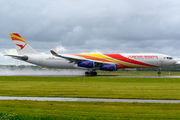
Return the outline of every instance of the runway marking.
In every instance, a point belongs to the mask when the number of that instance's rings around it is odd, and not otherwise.
[[[77,101],[82,102],[80,101],[91,102],[123,102],[134,103],[132,102],[141,103],[180,103],[180,100],[155,100],[139,99],[108,99],[92,98],[70,98],[54,97],[14,97],[4,96],[0,96],[0,100],[25,100],[40,101]]]

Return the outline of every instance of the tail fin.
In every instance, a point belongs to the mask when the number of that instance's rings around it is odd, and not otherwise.
[[[10,33],[10,35],[14,44],[17,51],[19,55],[28,54],[26,53],[34,54],[38,54],[24,39],[17,33]]]

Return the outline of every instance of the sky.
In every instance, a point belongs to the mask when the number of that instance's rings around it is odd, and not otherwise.
[[[0,4],[0,59],[1,65],[17,65],[17,60],[3,56],[7,54],[17,54],[9,33],[19,33],[28,43],[33,48],[38,52],[46,54],[50,54],[50,49],[54,50],[60,54],[73,53],[160,53],[170,55],[180,61],[180,0],[17,0],[1,0]],[[21,62],[18,64],[26,64]]]

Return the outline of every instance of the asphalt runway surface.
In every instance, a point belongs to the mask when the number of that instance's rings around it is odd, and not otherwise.
[[[52,70],[38,70],[28,69],[18,70],[0,69],[0,76],[54,76],[65,77],[63,76],[70,77],[86,77],[85,72],[86,71],[80,70],[58,70],[60,71]],[[135,77],[152,78],[160,78],[158,77],[165,78],[180,78],[180,76],[173,76],[169,75],[163,76],[159,75],[161,76],[156,75],[152,76],[140,75],[99,75],[95,76],[88,76],[91,77]]]
[[[83,102],[81,101],[88,102],[126,102],[131,103],[135,102],[140,103],[180,103],[180,100],[154,100],[138,99],[108,99],[92,98],[69,98],[53,97],[12,97],[4,96],[0,96],[0,100],[24,100],[39,101],[76,101]]]
[[[159,75],[161,76],[157,75],[153,76],[139,75],[99,75],[95,76],[87,76],[90,77],[134,77],[149,78],[180,78],[180,76],[170,76],[172,75],[167,76],[163,76]],[[56,76],[59,77],[57,76],[62,77],[87,77],[84,75],[65,75],[51,74],[30,74],[26,73],[28,74],[0,74],[0,76]]]
[[[159,75],[155,76],[147,76],[143,75],[145,76],[139,75],[106,75],[108,76],[104,75],[98,75],[100,76],[97,75],[96,77],[133,77],[131,78],[135,77],[148,78],[180,78],[180,76],[157,76]]]

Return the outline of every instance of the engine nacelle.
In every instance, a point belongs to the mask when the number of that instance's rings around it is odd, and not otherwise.
[[[93,68],[94,66],[94,61],[81,61],[83,62],[78,62],[77,66],[80,67]]]
[[[102,65],[100,68],[100,70],[113,71],[117,70],[116,69],[116,66],[114,65]]]

